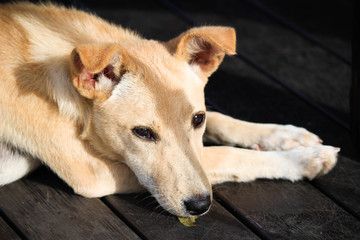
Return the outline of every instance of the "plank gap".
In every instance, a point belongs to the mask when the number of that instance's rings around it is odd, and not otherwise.
[[[246,216],[246,214],[239,210],[239,209],[232,205],[230,201],[220,193],[214,193],[214,199],[224,208],[231,214],[235,217],[242,223],[250,230],[260,238],[263,239],[267,240],[271,240],[275,239],[273,238],[265,231],[259,227],[257,223],[256,223]]]
[[[136,234],[142,239],[144,240],[148,240],[148,238],[133,224],[123,215],[108,201],[104,198],[100,198],[100,199],[106,206],[107,207],[121,220]]]
[[[9,227],[16,233],[18,237],[24,240],[28,240],[28,239],[25,235],[16,225],[0,208],[0,216]]]
[[[310,184],[312,186],[322,194],[324,195],[332,201],[337,205],[343,209],[351,215],[357,219],[360,220],[360,215],[349,206],[346,203],[336,196],[329,191],[325,189],[315,182],[312,182],[308,181]]]

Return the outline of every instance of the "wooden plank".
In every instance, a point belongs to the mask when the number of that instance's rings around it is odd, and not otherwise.
[[[275,13],[285,18],[303,29],[317,38],[322,42],[326,44],[333,49],[343,54],[346,58],[351,59],[352,19],[352,12],[353,8],[351,6],[347,6],[346,1],[326,1],[326,8],[324,8],[324,2],[307,0],[296,0],[291,2],[284,0],[274,0],[272,1],[256,0]]]
[[[16,240],[21,239],[9,225],[5,222],[3,218],[0,217],[0,239],[5,240]]]
[[[129,239],[138,239],[138,236],[113,213],[98,199],[87,199],[76,195],[59,179],[47,169],[43,168],[27,178],[12,184],[5,186],[0,189],[0,208],[19,230],[29,239]]]
[[[217,196],[233,211],[235,215],[241,215],[245,214],[247,219],[257,225],[261,230],[266,232],[273,237],[279,239],[354,239],[360,235],[360,221],[349,214],[306,182],[291,183],[287,181],[280,181],[260,180],[255,182],[238,184],[234,183],[230,183],[220,186],[217,192]]]
[[[360,220],[360,163],[347,158],[342,156],[340,156],[336,167],[328,174],[320,178],[314,180],[312,183],[323,192],[330,197],[336,202],[350,212]]]
[[[197,219],[195,227],[187,227],[182,225],[175,216],[168,213],[159,206],[155,199],[146,194],[140,195],[122,195],[118,196],[112,195],[105,198],[107,202],[111,205],[114,211],[118,211],[124,217],[133,224],[135,228],[143,234],[145,238],[150,239],[224,239],[258,239],[258,237],[251,232],[241,223],[215,201],[214,202],[209,213]]]

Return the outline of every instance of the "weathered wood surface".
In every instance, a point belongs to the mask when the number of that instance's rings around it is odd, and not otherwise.
[[[157,209],[158,205],[155,199],[151,198],[147,195],[142,195],[139,199],[139,195],[131,195],[127,196],[110,196],[106,197],[106,201],[110,204],[115,211],[119,212],[130,222],[148,239],[219,239],[219,235],[223,239],[257,239],[256,235],[248,229],[232,215],[216,202],[212,206],[211,211],[205,216],[199,218],[196,222],[196,227],[189,228],[180,224],[176,217],[172,216],[160,208]]]
[[[360,220],[360,163],[349,159],[344,157],[340,157],[336,167],[328,174],[318,179],[316,179],[311,183],[341,206],[343,207]]]
[[[21,239],[9,225],[5,222],[3,218],[0,218],[0,238],[3,239],[11,239],[16,240]]]
[[[24,179],[0,189],[0,239],[207,239],[360,239],[360,163],[355,162],[356,154],[347,131],[303,102],[237,57],[226,59],[219,71],[212,76],[206,89],[207,96],[230,115],[247,120],[261,122],[289,123],[305,127],[321,136],[325,143],[342,147],[339,163],[331,173],[311,182],[306,181],[298,182],[260,180],[250,183],[231,183],[215,186],[215,201],[209,214],[198,219],[196,228],[186,228],[178,222],[177,218],[167,213],[146,193],[131,195],[114,195],[99,199],[85,199],[74,194],[66,185],[47,169],[43,168]],[[348,91],[351,68],[277,23],[246,2],[232,0],[212,1],[173,1],[191,20],[205,24],[226,24],[236,28],[239,40],[237,49],[292,86],[313,98],[346,121],[348,117]],[[94,12],[111,21],[136,30],[144,36],[165,41],[188,29],[190,21],[177,13],[162,1],[148,1],[136,0],[120,4],[114,0],[105,0],[97,3],[84,3]],[[309,23],[302,23],[302,12],[277,0],[274,7],[266,1],[259,1],[284,15],[317,37],[348,56],[348,41],[345,23],[349,23],[344,16],[330,35],[323,35],[316,27],[308,29]],[[333,6],[342,1],[330,1]],[[346,9],[341,5],[340,16]],[[306,0],[305,5],[315,4]],[[306,11],[306,6],[302,6],[302,11]]]
[[[137,239],[138,237],[110,210],[98,199],[87,199],[76,195],[59,179],[49,171],[43,168],[24,180],[11,184],[0,189],[0,206],[2,213],[7,216],[21,233],[29,239],[47,239],[51,238],[58,239]]]
[[[301,182],[293,183],[286,181],[278,181],[261,180],[251,183],[236,184],[230,183],[226,184],[220,187],[217,196],[225,202],[232,206],[237,211],[241,211],[261,229],[265,231],[275,239],[332,239],[337,236],[341,236],[344,239],[353,239],[360,231],[360,222],[316,189],[306,182]]]

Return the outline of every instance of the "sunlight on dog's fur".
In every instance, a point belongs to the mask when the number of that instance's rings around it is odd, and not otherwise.
[[[42,163],[49,167],[77,193],[86,197],[99,197],[110,194],[135,192],[147,188],[166,211],[184,217],[204,214],[210,207],[212,196],[211,184],[229,181],[249,181],[259,178],[281,178],[293,181],[306,177],[310,179],[328,172],[336,163],[338,149],[321,145],[321,140],[315,135],[302,128],[286,125],[248,123],[214,112],[206,112],[204,100],[204,89],[209,77],[218,67],[225,55],[235,55],[236,38],[234,28],[213,26],[193,28],[166,43],[144,39],[130,31],[108,23],[93,15],[76,10],[52,5],[35,5],[27,3],[0,5],[0,185],[5,185],[23,177]],[[229,147],[203,147],[202,139],[225,145],[239,145],[256,150]]]

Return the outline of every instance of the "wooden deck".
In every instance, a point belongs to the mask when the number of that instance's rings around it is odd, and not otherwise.
[[[148,193],[109,196],[99,199],[88,199],[78,196],[48,169],[43,167],[24,179],[0,188],[0,239],[203,239],[360,239],[360,163],[351,138],[349,99],[351,79],[351,25],[352,1],[342,0],[329,0],[322,4],[307,0],[275,0],[269,1],[261,0],[153,1],[135,0],[123,2],[112,0],[103,0],[96,3],[76,2],[81,7],[86,8],[111,21],[136,30],[147,38],[167,40],[195,24],[205,24],[228,25],[236,28],[238,40],[238,55],[227,59],[218,71],[212,76],[206,89],[209,106],[248,121],[293,124],[304,127],[321,136],[325,144],[341,147],[339,162],[332,172],[311,182],[305,181],[298,182],[259,180],[249,183],[227,183],[214,187],[215,199],[210,212],[197,220],[197,226],[190,228],[183,226],[177,219],[160,208],[155,200]]]

